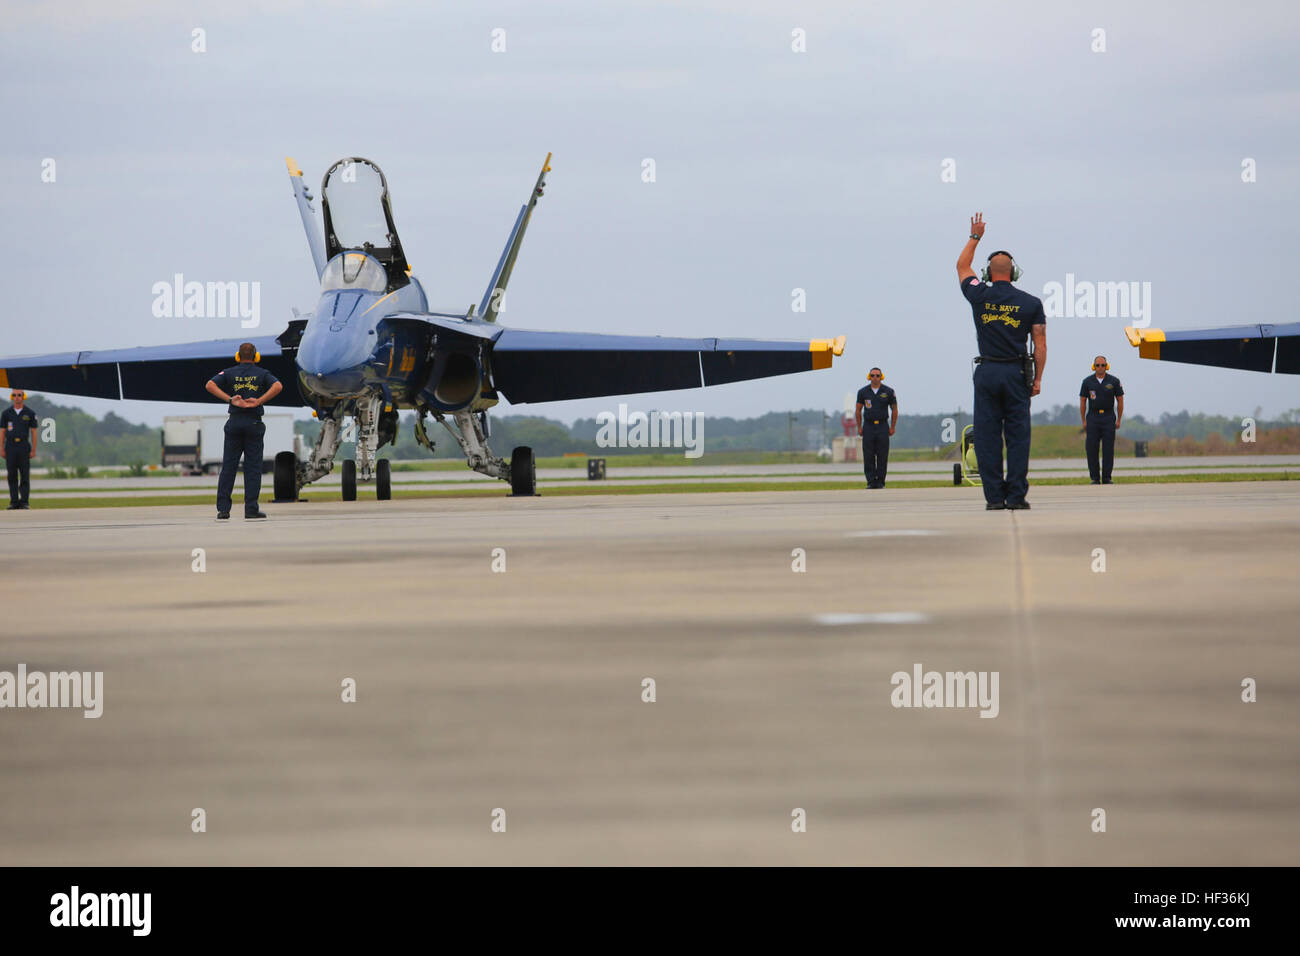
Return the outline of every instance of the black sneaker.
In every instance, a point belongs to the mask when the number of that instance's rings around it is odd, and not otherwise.
[[[1091,479],[1090,483],[1093,485],[1097,485],[1101,484],[1101,483],[1100,479]]]
[[[224,520],[229,519],[230,515],[228,511],[219,511],[217,514],[217,520]]]
[[[1028,510],[1032,507],[1028,501],[1021,501],[1017,503],[1007,503],[1006,508],[1009,510]]]
[[[244,517],[247,519],[267,519],[267,514],[259,510],[255,512],[246,512]]]
[[[19,503],[19,510],[30,510],[30,506],[27,502]]]
[[[1110,479],[1105,479],[1100,483],[1103,484],[1113,484],[1114,482]]]
[[[992,511],[993,510],[1005,510],[1007,506],[1003,503],[997,502],[986,502],[986,510]]]

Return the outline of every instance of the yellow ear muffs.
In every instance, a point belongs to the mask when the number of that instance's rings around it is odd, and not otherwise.
[[[1094,363],[1092,367],[1094,371],[1100,368],[1103,371],[1108,371],[1110,367],[1108,362],[1104,363]]]
[[[255,354],[252,360],[255,363],[260,363],[261,356],[260,355],[260,351],[255,349]],[[236,362],[240,362],[244,361],[240,356],[237,350],[235,357]]]

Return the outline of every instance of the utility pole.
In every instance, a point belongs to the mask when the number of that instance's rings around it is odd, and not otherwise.
[[[789,447],[790,461],[794,462],[793,431],[793,426],[797,419],[793,412],[789,412],[788,415],[789,439]]]

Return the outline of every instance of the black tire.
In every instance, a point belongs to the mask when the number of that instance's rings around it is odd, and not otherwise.
[[[355,501],[357,496],[357,485],[356,464],[355,460],[344,460],[342,464],[342,500],[347,501]]]
[[[389,459],[381,459],[377,462],[376,477],[376,496],[378,500],[390,500],[392,496],[391,485],[391,468]]]
[[[297,501],[297,489],[296,485],[297,471],[297,462],[296,457],[292,451],[282,451],[275,456],[273,467],[274,503]]]
[[[962,465],[959,463],[955,463],[953,467],[953,484],[956,486],[960,486],[962,482]]]
[[[512,496],[536,496],[536,480],[535,461],[532,449],[526,446],[515,447],[512,453],[510,463],[511,478],[510,479]]]

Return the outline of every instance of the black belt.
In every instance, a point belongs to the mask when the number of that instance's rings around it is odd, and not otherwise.
[[[869,420],[870,425],[871,424],[883,424],[885,420]]]
[[[1001,363],[1018,363],[1023,361],[1026,356],[1022,355],[1014,358],[1003,358],[997,357],[977,356],[974,360],[975,364],[982,364],[986,362]]]

